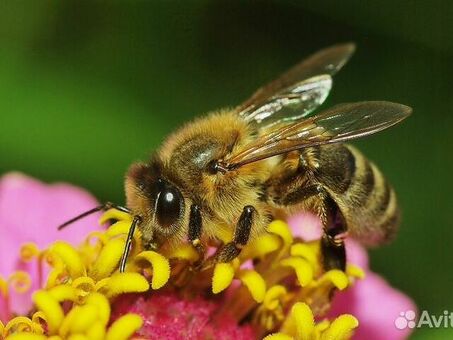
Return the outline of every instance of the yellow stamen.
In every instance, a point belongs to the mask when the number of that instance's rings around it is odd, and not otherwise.
[[[99,224],[104,224],[111,220],[124,221],[131,223],[132,221],[132,216],[129,214],[125,212],[112,208],[103,213],[100,219],[99,220]]]
[[[329,320],[322,320],[322,321],[315,325],[315,331],[318,333],[316,334],[321,334],[325,331],[330,327],[330,323]]]
[[[285,287],[281,285],[277,285],[272,287],[266,292],[265,297],[263,301],[263,305],[266,309],[271,310],[273,310],[277,308],[280,304],[280,299],[286,295],[287,291]]]
[[[151,285],[152,289],[158,289],[165,285],[168,281],[170,277],[170,266],[169,262],[165,257],[158,253],[153,251],[143,251],[136,256],[135,261],[138,265],[145,268],[151,265],[153,270]]]
[[[96,307],[98,311],[98,318],[100,322],[103,326],[107,325],[108,322],[110,317],[110,306],[109,302],[105,296],[99,293],[93,293],[91,294],[90,294],[86,301],[86,304],[92,305]]]
[[[185,260],[191,263],[195,262],[199,259],[199,255],[195,249],[191,244],[184,244],[171,250],[171,252],[166,256],[169,258],[176,259]]]
[[[56,299],[55,299],[46,291],[41,290],[36,292],[33,296],[33,300],[38,309],[42,311],[46,318],[49,329],[49,334],[54,334],[58,332],[58,329],[64,318],[64,316],[62,308]]]
[[[320,284],[327,282],[331,282],[334,286],[340,290],[343,290],[348,286],[349,282],[348,278],[345,273],[339,270],[331,270],[327,272],[320,278],[319,283]]]
[[[78,296],[80,301],[86,296],[92,292],[95,291],[95,283],[94,281],[91,277],[83,276],[74,280],[71,285],[75,289],[76,293]]]
[[[88,339],[93,340],[103,340],[105,337],[106,332],[105,325],[100,322],[96,321],[86,332],[86,335]]]
[[[317,254],[313,251],[313,247],[311,247],[307,244],[298,243],[293,245],[292,244],[290,251],[291,256],[294,256],[301,257],[307,260],[314,269],[318,266],[318,261]]]
[[[307,304],[303,303],[296,303],[292,308],[290,318],[289,318],[292,322],[294,328],[295,326],[295,334],[297,334],[297,338],[301,340],[309,340],[313,339],[314,332],[315,328],[315,323],[313,314],[310,308]]]
[[[82,306],[76,306],[71,309],[65,318],[61,325],[59,333],[62,337],[66,337],[69,333],[72,334],[83,333],[96,321],[98,313],[96,306],[87,304]]]
[[[114,322],[107,332],[106,336],[106,340],[118,340],[127,339],[133,335],[137,330],[141,328],[143,321],[139,315],[133,314],[126,314]]]
[[[60,285],[51,288],[47,290],[48,295],[58,302],[67,301],[76,301],[77,297],[76,291],[73,286],[65,285]]]
[[[35,243],[27,243],[23,244],[20,250],[20,256],[21,260],[25,262],[29,262],[38,257],[41,253],[39,249]]]
[[[93,324],[97,321],[98,316],[98,312],[96,306],[87,304],[82,306],[76,306],[69,312],[62,325],[60,329],[60,333],[63,337],[64,334],[62,333],[65,328],[65,323],[67,319],[70,319],[69,325],[69,332],[72,334],[82,334],[89,330]],[[72,314],[72,317],[69,316]]]
[[[31,332],[33,329],[33,321],[28,318],[23,316],[19,316],[14,318],[8,322],[6,326],[4,328],[4,334],[8,334],[13,332],[10,331],[25,332]]]
[[[95,290],[96,292],[101,291],[107,289],[105,288],[110,280],[110,278],[105,278],[97,282],[95,286]]]
[[[271,222],[267,228],[267,231],[271,233],[275,234],[281,237],[284,242],[285,247],[289,247],[292,243],[293,242],[293,238],[290,230],[288,226],[285,222],[279,220],[275,220]]]
[[[280,262],[281,265],[290,267],[294,269],[300,285],[303,287],[308,285],[312,281],[313,277],[313,270],[309,262],[302,258],[296,257],[290,257],[285,259]]]
[[[138,273],[132,273],[128,272],[126,273],[117,273],[113,274],[110,278],[108,278],[103,287],[100,291],[105,291],[105,295],[110,298],[120,294],[136,292],[146,292],[149,288],[149,284],[145,277],[144,277]]]
[[[237,276],[248,289],[252,296],[255,301],[259,303],[263,302],[266,292],[266,282],[260,274],[254,270],[242,270],[238,272]]]
[[[50,248],[50,252],[58,256],[62,261],[65,265],[71,277],[74,279],[81,276],[86,276],[86,271],[80,256],[76,250],[68,243],[62,241],[58,241]]]
[[[97,259],[89,273],[90,276],[96,281],[97,281],[108,276],[117,269],[124,249],[125,243],[125,239],[118,238],[109,241],[102,249]]]
[[[32,322],[36,324],[41,324],[41,321],[47,322],[46,317],[44,313],[40,311],[36,311],[32,316]]]
[[[333,321],[330,326],[322,335],[321,340],[338,340],[349,339],[352,335],[354,329],[358,327],[359,323],[357,319],[353,315],[345,314],[340,316]]]
[[[21,271],[17,271],[10,275],[11,276],[7,279],[10,285],[15,291],[19,293],[23,293],[27,292],[30,288],[32,283],[31,280],[30,276],[27,272]]]
[[[45,254],[44,258],[47,262],[47,263],[53,267],[53,268],[49,274],[47,279],[46,288],[50,288],[57,285],[61,283],[60,281],[64,280],[67,276],[65,266],[63,260],[55,254],[53,254],[47,251]]]
[[[85,240],[85,245],[89,245],[91,244],[93,239],[97,239],[101,244],[102,245],[106,245],[109,240],[105,233],[98,231],[94,231],[89,233]]]
[[[352,277],[360,279],[364,279],[366,274],[365,274],[364,270],[357,266],[352,264],[348,264],[346,268],[346,271],[347,275]]]
[[[127,235],[131,225],[131,222],[127,221],[119,221],[113,225],[107,230],[105,235],[109,238],[113,238],[120,235]],[[138,229],[134,234],[134,239],[138,239],[140,232]]]
[[[212,293],[217,294],[226,289],[231,283],[234,277],[234,273],[235,269],[232,263],[217,263],[215,266],[213,275],[212,280]]]
[[[245,247],[241,253],[240,258],[245,259],[258,258],[262,258],[266,255],[275,251],[281,247],[282,241],[280,237],[276,235],[268,233],[269,234],[264,234]]]

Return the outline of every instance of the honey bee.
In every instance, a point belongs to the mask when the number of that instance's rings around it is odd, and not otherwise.
[[[349,60],[355,49],[354,44],[338,44],[322,50],[310,56],[270,83],[259,89],[241,105],[235,108],[216,111],[187,124],[169,136],[147,162],[133,164],[127,172],[125,182],[126,208],[107,203],[64,223],[60,228],[88,214],[114,206],[134,216],[119,270],[124,271],[135,227],[140,229],[144,247],[149,250],[176,247],[183,242],[190,242],[204,260],[206,246],[214,241],[222,244],[210,259],[212,263],[232,261],[250,241],[266,231],[266,226],[276,217],[283,218],[298,212],[309,211],[319,216],[323,226],[321,249],[325,269],[339,268],[344,270],[346,259],[344,240],[347,234],[368,246],[375,246],[390,241],[394,236],[401,220],[395,193],[378,168],[355,148],[342,142],[369,135],[393,126],[411,114],[411,107],[382,100],[340,104],[314,115],[310,114],[324,102],[332,86],[332,77]]]

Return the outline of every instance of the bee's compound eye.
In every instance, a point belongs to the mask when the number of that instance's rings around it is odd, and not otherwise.
[[[181,215],[182,209],[183,198],[179,190],[175,187],[167,183],[162,183],[161,189],[158,196],[157,200],[156,209],[156,218],[159,225],[164,228],[168,228],[172,226],[177,222]]]

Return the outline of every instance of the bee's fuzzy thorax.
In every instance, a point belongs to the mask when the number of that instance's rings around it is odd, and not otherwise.
[[[224,173],[213,174],[206,170],[209,162],[215,160],[220,160],[235,152],[255,138],[256,130],[253,126],[240,118],[234,110],[220,110],[188,123],[168,137],[152,158],[161,164],[161,175],[178,185],[186,201],[186,210],[194,201],[202,205],[203,217],[204,238],[231,239],[233,232],[231,225],[235,225],[245,205],[250,205],[260,209],[251,231],[252,238],[264,230],[264,226],[269,222],[270,211],[260,198],[263,193],[262,185],[270,176],[270,164],[275,164],[274,160],[266,160],[247,165],[235,170]],[[187,213],[183,222],[175,238],[169,239],[169,243],[177,243],[184,236],[183,232],[187,230]]]

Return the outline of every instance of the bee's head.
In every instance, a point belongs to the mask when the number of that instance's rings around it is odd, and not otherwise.
[[[126,176],[126,184],[125,186],[127,205],[135,215],[139,215],[142,221],[139,227],[142,232],[144,242],[149,243],[148,246],[158,247],[167,239],[173,236],[180,231],[183,223],[183,218],[185,211],[185,200],[179,188],[169,180],[164,177],[158,163],[152,162],[148,164],[142,163],[133,164],[130,168]]]

